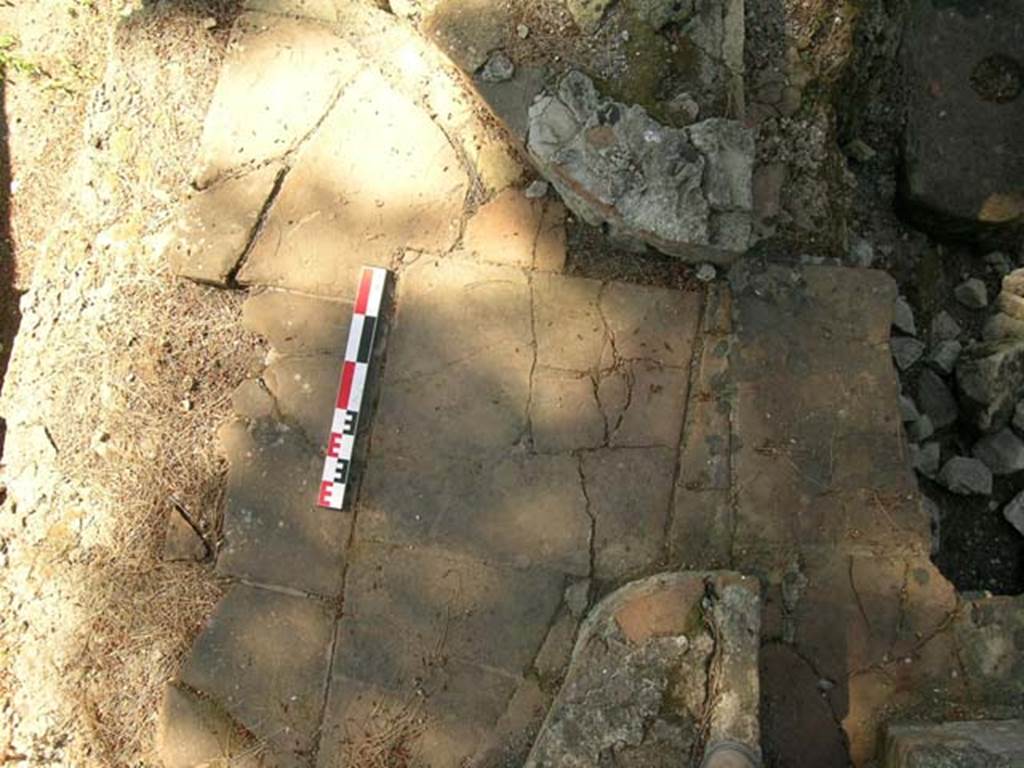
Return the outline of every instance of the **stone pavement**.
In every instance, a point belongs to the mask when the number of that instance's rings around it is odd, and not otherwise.
[[[230,469],[217,569],[233,584],[197,639],[161,712],[160,752],[168,767],[231,756],[244,764],[341,766],[383,757],[423,766],[521,765],[564,675],[578,628],[592,601],[629,580],[667,570],[732,568],[761,578],[764,601],[761,660],[762,745],[772,765],[862,765],[873,753],[880,724],[893,713],[1011,712],[1020,695],[1020,629],[988,602],[964,603],[929,562],[930,525],[909,469],[888,340],[895,286],[884,274],[861,270],[743,263],[705,290],[682,291],[565,276],[565,209],[553,199],[527,199],[515,184],[522,171],[506,140],[474,107],[456,72],[410,30],[382,12],[357,4],[294,2],[286,14],[248,12],[240,17],[206,123],[194,195],[169,256],[178,274],[214,284],[250,286],[243,324],[267,338],[272,350],[261,379],[244,382],[233,396],[238,418],[220,430]],[[369,390],[354,488],[345,512],[318,509],[314,501],[359,264],[389,266],[395,277],[391,312],[374,354],[378,384]],[[261,115],[259,130],[242,116]]]

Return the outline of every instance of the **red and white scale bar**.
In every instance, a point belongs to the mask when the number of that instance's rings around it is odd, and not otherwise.
[[[361,275],[348,338],[323,471],[318,497],[318,506],[338,510],[342,509],[349,476],[360,411],[387,275],[387,269],[364,267]]]

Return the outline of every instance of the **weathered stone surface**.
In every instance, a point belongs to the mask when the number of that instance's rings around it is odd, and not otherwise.
[[[977,459],[962,457],[955,457],[947,461],[940,473],[940,480],[951,492],[963,495],[990,495],[992,491],[992,474],[990,470],[984,463]]]
[[[259,763],[255,753],[253,739],[213,702],[201,699],[173,682],[166,686],[157,722],[156,749],[164,768],[194,768],[198,765],[217,764],[223,761],[244,768],[257,768]]]
[[[909,97],[908,119],[904,139],[903,199],[925,224],[944,234],[984,231],[997,227],[1016,226],[1024,215],[1024,200],[1019,181],[1024,175],[1024,161],[1020,134],[1011,127],[1024,121],[1024,71],[1018,54],[1024,49],[1024,11],[1012,0],[991,0],[980,14],[967,5],[929,0],[916,0],[907,23],[908,36],[902,45]]]
[[[1016,403],[1024,389],[1024,338],[985,342],[969,347],[962,355],[956,369],[956,380],[962,404],[978,428],[985,432],[991,432],[1006,424],[1011,417]]]
[[[573,211],[591,225],[609,224],[620,237],[637,239],[669,254],[696,261],[729,262],[732,252],[745,250],[749,243],[752,205],[753,135],[738,122],[714,118],[683,129],[671,129],[654,121],[641,107],[615,103],[600,96],[589,77],[574,70],[562,78],[554,92],[537,99],[530,108],[528,148],[538,166]]]
[[[388,358],[374,432],[374,443],[381,456],[421,457],[427,444],[433,456],[478,458],[505,453],[526,435],[531,370],[534,356],[530,312],[530,287],[526,275],[520,270],[453,259],[423,259],[405,269],[398,289],[396,323],[403,330],[389,341]]]
[[[284,355],[300,355],[317,354],[334,355],[340,359],[344,352],[352,308],[350,303],[333,301],[281,291],[269,290],[251,294],[243,304],[242,313],[242,323],[244,327],[266,338],[277,352]]]
[[[734,514],[729,490],[693,490],[677,487],[668,538],[670,562],[684,569],[705,568],[725,568],[729,565]]]
[[[325,114],[339,88],[354,76],[361,66],[354,50],[321,25],[307,21],[259,14],[245,14],[236,21],[228,57],[222,69],[203,129],[198,159],[197,184],[203,188],[223,174],[248,165],[282,157],[299,143]],[[259,130],[254,130],[253,121],[238,119],[242,114],[259,115]]]
[[[567,255],[566,208],[561,202],[553,200],[545,200],[544,210],[534,249],[534,256],[533,267],[538,270],[556,272],[563,271]]]
[[[545,207],[544,200],[527,198],[520,189],[509,188],[483,206],[467,223],[463,239],[463,250],[482,260],[514,267],[534,268],[536,250]]]
[[[528,671],[563,598],[564,576],[550,571],[508,569],[461,557],[437,548],[365,544],[358,547],[349,570],[345,615],[341,621],[335,674],[392,689],[401,688],[412,691],[419,680],[429,681],[435,669],[443,669],[449,659],[516,678]],[[507,697],[493,714],[493,722],[504,708]]]
[[[209,551],[205,541],[191,524],[177,508],[170,508],[167,515],[167,526],[162,551],[162,559],[169,561],[202,561],[208,557]]]
[[[973,447],[973,455],[984,462],[995,475],[1008,475],[1024,470],[1024,442],[1007,427],[983,438]]]
[[[533,391],[530,403],[530,417],[534,447],[539,452],[556,452],[599,447],[605,442],[607,425],[595,392],[595,383],[589,375],[540,369],[534,374]]]
[[[385,754],[415,755],[416,765],[426,768],[440,768],[465,764],[487,739],[490,725],[486,713],[493,714],[498,704],[507,700],[515,681],[489,672],[453,662],[447,675],[435,674],[437,697],[402,689],[395,690],[333,675],[316,765],[318,768],[334,768],[340,765],[363,765]],[[445,695],[445,684],[449,684],[456,695]],[[459,696],[470,706],[458,707]]]
[[[351,514],[316,507],[317,490],[322,468],[320,458],[296,431],[272,422],[259,421],[247,428],[242,422],[229,422],[219,431],[219,439],[229,462],[227,498],[224,516],[224,543],[217,561],[218,572],[267,584],[294,588],[328,596],[337,595],[341,590],[345,549],[351,523]]]
[[[255,233],[260,216],[284,170],[280,164],[275,163],[236,178],[227,180],[195,195],[183,209],[175,228],[174,236],[168,248],[171,268],[175,274],[201,282],[224,286],[228,284],[251,239]]]
[[[276,409],[276,405],[273,398],[262,381],[257,379],[248,379],[239,384],[232,394],[232,406],[235,413],[241,418],[250,419],[270,418],[274,416]]]
[[[336,357],[319,356],[278,358],[264,370],[263,380],[276,405],[276,413],[280,419],[299,428],[309,443],[316,446],[325,443],[331,427],[343,352],[339,352]]]
[[[608,284],[602,293],[600,303],[601,314],[607,323],[614,344],[616,356],[621,359],[643,359],[654,360],[666,366],[688,368],[691,360],[695,333],[699,322],[702,294],[694,291],[683,292],[660,288],[650,288],[613,282]]]
[[[423,461],[423,453],[408,457],[391,457],[385,454],[370,455],[356,533],[362,538],[412,544],[438,544],[452,551],[518,567],[540,567],[581,576],[589,575],[589,546],[591,523],[579,476],[578,460],[571,456],[527,456],[517,452],[505,458],[486,461],[471,458]]]
[[[900,409],[901,417],[904,423],[913,422],[917,420],[920,415],[915,403],[911,398],[901,394],[900,397]]]
[[[425,27],[430,35],[458,66],[468,73],[473,73],[485,63],[490,53],[501,45],[507,36],[511,23],[508,7],[489,3],[484,0],[439,0],[429,16],[425,21]]]
[[[661,556],[674,475],[674,452],[670,449],[658,448],[601,450],[583,455],[581,469],[589,502],[588,509],[594,520],[594,574],[597,579],[613,580],[641,574],[653,567]]]
[[[970,309],[982,309],[988,305],[988,300],[987,289],[984,281],[977,278],[970,278],[957,286],[954,292],[955,298],[964,306]]]
[[[730,446],[731,442],[731,390],[728,370],[729,340],[725,337],[705,336],[693,392],[687,412],[687,424],[680,459],[679,481],[681,486],[692,490],[715,489],[723,490],[729,488],[731,480]]]
[[[529,110],[535,99],[543,91],[547,75],[544,68],[532,66],[519,66],[512,79],[498,83],[491,83],[477,79],[476,83],[477,89],[484,100],[497,117],[501,119],[515,138],[525,144],[528,130]]]
[[[532,284],[537,363],[542,366],[580,371],[588,371],[600,367],[605,351],[611,352],[611,339],[602,316],[599,303],[602,284],[593,280],[584,280],[546,274],[535,276]]]
[[[610,374],[624,377],[626,385],[626,400],[620,404],[612,404],[605,399],[607,378],[602,379],[599,391],[608,425],[609,443],[612,447],[632,447],[656,445],[674,448],[678,446],[688,389],[688,371],[682,368],[664,367],[653,361],[639,359]]]
[[[987,596],[968,601],[957,615],[953,627],[967,684],[978,701],[986,704],[1019,707],[1024,691],[1024,596]]]
[[[837,727],[827,699],[820,695],[820,679],[804,659],[786,643],[770,643],[761,650],[761,709],[763,720],[765,757],[781,765],[800,765],[840,766],[849,764],[841,730]]]
[[[698,723],[707,715],[715,739],[732,738],[759,752],[757,654],[759,627],[759,602],[756,582],[727,573],[705,574],[691,572],[659,575],[630,584],[609,596],[592,611],[581,629],[566,679],[525,763],[530,768],[545,766],[591,766],[614,759],[617,764],[648,768],[684,764],[699,742]],[[740,700],[705,701],[708,685],[706,664],[713,653],[721,663],[716,669],[726,690],[739,689]]]
[[[1011,423],[1014,429],[1015,429],[1019,432],[1024,433],[1024,398],[1017,403],[1014,411],[1014,415]]]
[[[293,753],[308,753],[313,747],[328,674],[330,639],[333,626],[333,611],[317,601],[243,585],[235,585],[221,601],[196,641],[181,673],[182,682],[220,702],[231,717],[271,747]]]
[[[1024,319],[1018,319],[1003,312],[999,312],[988,319],[983,327],[982,338],[986,341],[995,341],[1003,339],[1024,339]]]
[[[918,384],[918,402],[922,411],[929,416],[934,426],[938,429],[942,429],[955,423],[958,416],[958,408],[956,400],[946,383],[936,374],[928,369],[921,373]]]
[[[599,25],[606,9],[610,4],[612,0],[566,0],[566,5],[576,24],[583,33],[593,33]]]
[[[243,283],[283,287],[320,295],[352,298],[361,264],[388,266],[397,250],[407,248],[439,252],[451,248],[458,234],[458,222],[468,185],[466,174],[447,138],[420,107],[395,91],[382,76],[365,70],[346,89],[311,139],[302,147],[238,279]],[[367,135],[375,137],[371,145],[366,144]]]
[[[1009,768],[1024,763],[1024,720],[962,721],[939,723],[892,724],[886,727],[882,768]]]

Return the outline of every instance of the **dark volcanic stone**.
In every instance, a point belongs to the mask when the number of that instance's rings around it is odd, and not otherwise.
[[[915,0],[903,46],[909,103],[907,124],[904,139],[903,200],[912,216],[935,233],[949,235],[1018,230],[1024,221],[1024,136],[1019,129],[1024,123],[1024,98],[1021,94],[1024,50],[1024,5],[1017,0]]]

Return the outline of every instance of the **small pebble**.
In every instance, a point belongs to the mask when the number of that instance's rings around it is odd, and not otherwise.
[[[1001,277],[1010,272],[1012,267],[1010,257],[1002,252],[996,251],[985,255],[985,262],[989,271]]]
[[[1002,513],[1004,518],[1024,537],[1024,490],[1013,498],[1003,509]]]
[[[1012,426],[1020,432],[1024,433],[1024,400],[1022,400],[1017,403],[1012,421]]]
[[[524,191],[524,196],[529,199],[537,199],[545,197],[547,195],[549,188],[548,182],[541,180],[535,180],[528,185]]]
[[[874,248],[871,243],[859,237],[852,245],[850,255],[854,265],[867,268],[873,265],[875,258]]]
[[[934,435],[935,430],[929,415],[921,415],[919,419],[907,426],[908,437],[912,442],[919,443]]]
[[[915,445],[910,446],[911,466],[918,472],[927,477],[934,477],[939,470],[940,464],[940,443],[933,441],[919,446]]]
[[[917,332],[913,310],[904,297],[900,296],[896,300],[893,313],[892,326],[905,335],[915,336]]]
[[[963,305],[972,309],[980,309],[988,306],[988,300],[987,289],[984,282],[977,278],[970,278],[959,285],[954,291],[955,298]]]
[[[707,283],[715,279],[716,275],[716,270],[713,265],[707,263],[700,265],[696,273],[696,277],[699,281]]]
[[[1024,470],[1024,442],[1007,427],[993,434],[985,436],[975,444],[972,452],[974,456],[984,462],[995,475],[1010,475]]]
[[[954,340],[958,338],[962,333],[962,329],[955,319],[946,311],[942,310],[933,317],[931,324],[931,339],[933,343],[941,341]]]
[[[480,73],[480,79],[485,82],[496,83],[508,81],[513,77],[515,69],[514,64],[510,58],[504,53],[499,51],[491,55],[483,66]]]
[[[959,456],[950,459],[942,468],[940,475],[941,482],[952,492],[959,495],[977,495],[990,496],[992,492],[992,474],[988,467],[978,459]]]
[[[904,423],[916,421],[920,415],[918,410],[912,398],[908,396],[901,394],[899,398],[899,406],[901,415],[901,419]]]
[[[899,369],[903,371],[907,370],[920,360],[924,353],[925,345],[920,341],[911,337],[895,337],[890,340],[890,344],[893,356]]]
[[[204,29],[210,30],[216,27],[218,23],[216,19],[211,16],[204,19],[202,24]]]
[[[853,140],[846,145],[845,151],[848,156],[860,163],[865,163],[870,161],[877,156],[877,152],[868,144],[859,138]]]
[[[945,375],[950,375],[954,369],[962,350],[961,342],[954,340],[949,341],[943,341],[936,345],[929,358],[929,362],[938,370]]]
[[[519,24],[516,28],[517,34],[520,39],[525,39],[530,35],[530,30],[528,26],[524,24]]]

